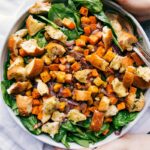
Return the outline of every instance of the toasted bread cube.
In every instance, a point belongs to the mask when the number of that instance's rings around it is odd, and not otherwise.
[[[111,105],[108,109],[106,113],[105,112],[105,117],[110,117],[114,116],[118,113],[118,109],[117,108],[115,105]]]
[[[111,29],[106,26],[104,28],[103,26],[103,31],[102,40],[104,44],[106,50],[107,49],[110,47],[110,46],[112,42],[113,36]]]
[[[122,31],[118,37],[120,37],[118,39],[119,43],[123,50],[126,50],[131,51],[133,46],[131,45],[137,42],[138,41],[136,37],[137,36],[135,36],[132,34],[125,31]]]
[[[105,96],[104,95],[100,101],[98,109],[100,111],[107,111],[109,109],[110,99],[107,97]]]
[[[104,56],[103,58],[107,61],[110,62],[113,60],[116,55],[115,53],[111,51],[107,51],[107,52]]]
[[[8,80],[15,79],[18,81],[25,81],[26,79],[26,71],[24,67],[20,66],[16,66],[18,65],[15,66],[10,68],[7,72],[7,76]]]
[[[109,64],[109,63],[105,61],[105,60],[101,58],[96,54],[94,54],[86,56],[86,60],[90,62],[93,66],[100,70],[105,71]]]
[[[25,96],[19,95],[16,96],[16,101],[19,112],[20,115],[23,116],[28,116],[32,111],[32,97]]]
[[[31,78],[35,77],[41,73],[43,69],[44,63],[42,59],[34,58],[26,67],[26,72],[28,77]]]
[[[49,89],[47,85],[47,83],[46,85],[43,81],[42,83],[42,80],[38,79],[36,79],[36,81],[38,84],[37,85],[37,89],[41,96],[46,95],[50,94],[49,93]]]
[[[56,40],[60,41],[64,43],[67,41],[67,37],[61,30],[57,29],[56,29],[53,27],[49,25],[48,24],[45,28],[46,32],[48,36],[49,37]]]
[[[41,73],[40,76],[42,80],[42,81],[46,83],[46,82],[50,81],[51,78],[49,73],[47,72],[49,71],[45,71]]]
[[[44,48],[46,49],[51,60],[53,60],[57,58],[57,56],[62,57],[63,55],[66,51],[66,50],[63,45],[57,43],[51,42]]]
[[[88,88],[88,92],[89,91],[92,93],[98,93],[99,91],[98,87],[93,85],[92,85]]]
[[[37,2],[29,9],[29,13],[32,14],[44,14],[48,12],[51,7],[51,4],[47,2]]]
[[[49,114],[50,114],[55,110],[58,103],[58,101],[56,97],[54,96],[50,97],[47,98],[46,96],[45,100],[43,97],[43,107],[42,108],[44,113]]]
[[[55,137],[53,136],[59,132],[59,128],[60,126],[59,122],[50,122],[52,123],[48,122],[42,126],[42,130],[44,133],[48,133],[51,137]]]
[[[80,82],[83,83],[87,83],[87,79],[88,75],[92,72],[91,71],[90,69],[83,69],[85,70],[78,71],[74,73],[74,77]]]
[[[104,82],[100,77],[96,77],[93,82],[95,82],[93,83],[97,86],[100,86],[104,84]]]
[[[123,84],[123,82],[119,81],[118,78],[116,78],[112,81],[111,85],[112,83],[113,90],[118,96],[119,97],[124,97],[128,95],[128,94],[127,90]]]
[[[136,72],[137,76],[141,77],[144,81],[149,82],[150,82],[150,68],[149,67],[145,67],[139,66],[141,67],[138,67]]]
[[[26,26],[28,30],[30,36],[34,36],[36,33],[44,28],[46,24],[41,22],[38,22],[38,20],[34,19],[32,15],[31,15],[27,18],[26,22]]]
[[[51,118],[53,121],[60,122],[60,123],[63,122],[64,118],[65,120],[66,115],[63,113],[58,112],[60,111],[54,111]]]
[[[134,74],[131,72],[126,71],[123,77],[123,83],[126,88],[129,88],[132,84],[134,80]]]
[[[76,123],[77,122],[86,120],[86,116],[83,114],[78,111],[80,110],[75,109],[71,109],[73,110],[70,110],[67,116],[69,120],[70,120]]]
[[[134,93],[130,93],[127,98],[126,100],[126,104],[127,108],[129,111],[130,112],[134,112],[141,111],[143,108],[145,104],[144,96],[141,92],[140,97],[141,98],[136,98],[136,94]]]
[[[28,89],[28,88],[30,84],[31,83],[27,81],[25,82],[16,82],[11,85],[7,90],[8,94],[18,94]]]
[[[30,39],[30,40],[22,42],[21,44],[21,48],[24,52],[25,53],[24,56],[37,56],[41,55],[45,52],[44,48],[40,48],[38,45],[36,40],[34,39]]]

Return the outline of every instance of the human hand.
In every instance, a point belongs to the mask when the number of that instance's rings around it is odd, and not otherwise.
[[[149,150],[150,144],[150,135],[138,134],[135,134],[131,135],[126,135],[121,138],[116,140],[101,147],[96,149],[97,150],[135,150],[133,149],[138,150]]]
[[[120,5],[128,11],[134,14],[136,18],[140,21],[142,21],[149,20],[150,18],[150,0],[116,0]]]

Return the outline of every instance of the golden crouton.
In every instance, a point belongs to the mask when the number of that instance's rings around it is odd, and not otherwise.
[[[74,73],[74,77],[80,82],[83,83],[87,83],[87,78],[91,71],[90,69],[83,69],[85,70],[78,71]]]
[[[46,85],[43,81],[42,83],[42,80],[38,79],[36,79],[37,85],[37,89],[40,95],[43,96],[44,95],[48,95],[49,93],[49,89],[47,85],[47,83]]]
[[[63,56],[63,55],[66,51],[64,47],[62,45],[52,42],[51,42],[44,48],[46,49],[51,60],[54,60],[58,55],[59,57]]]
[[[22,50],[23,50],[26,56],[38,56],[43,54],[45,50],[43,49],[45,48],[40,48],[38,45],[36,40],[34,39],[30,39],[30,40],[22,42],[20,45]]]
[[[92,65],[100,70],[105,71],[107,67],[109,64],[109,63],[105,61],[105,60],[101,58],[96,54],[94,54],[86,56],[86,60],[90,62]]]
[[[18,94],[26,90],[27,90],[31,83],[28,81],[24,82],[16,82],[11,85],[7,90],[8,94]]]
[[[26,67],[26,72],[28,77],[31,78],[35,77],[41,73],[43,69],[44,63],[42,59],[34,58]]]
[[[127,90],[123,84],[123,82],[119,81],[118,78],[116,78],[112,81],[111,85],[112,83],[113,90],[118,96],[119,97],[124,97],[128,95],[128,94]]]
[[[32,14],[44,14],[48,12],[51,7],[51,4],[46,2],[37,2],[29,9],[29,13]]]
[[[19,112],[20,115],[23,116],[28,116],[32,111],[32,97],[25,96],[19,95],[16,96],[16,101]]]
[[[98,109],[100,111],[107,111],[109,107],[110,101],[111,100],[107,97],[105,96],[104,95],[100,101]]]
[[[28,30],[30,36],[34,36],[37,32],[44,28],[46,24],[41,22],[38,22],[38,20],[34,19],[32,15],[31,15],[27,18],[26,22],[26,26]]]
[[[61,30],[53,28],[53,27],[49,25],[45,27],[46,33],[47,38],[48,36],[53,39],[58,40],[64,43],[67,41],[67,37]]]
[[[104,44],[106,50],[107,49],[110,47],[110,46],[112,42],[113,36],[111,29],[106,26],[103,27],[102,40]]]
[[[74,90],[73,95],[73,99],[77,101],[91,101],[92,100],[91,93],[90,91],[78,90]]]

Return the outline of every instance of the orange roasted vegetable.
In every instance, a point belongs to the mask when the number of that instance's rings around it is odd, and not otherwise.
[[[92,100],[91,93],[90,91],[80,90],[74,90],[73,95],[73,99],[77,101],[91,101]]]
[[[104,118],[104,113],[100,112],[96,110],[95,110],[93,115],[90,127],[91,130],[96,132],[100,130],[103,124]]]
[[[106,69],[109,64],[109,63],[105,61],[105,60],[101,58],[96,54],[94,54],[86,56],[86,60],[90,62],[93,66],[99,69],[99,70],[106,71]]]
[[[84,16],[88,16],[88,9],[85,7],[81,7],[79,13],[80,11],[80,14]]]

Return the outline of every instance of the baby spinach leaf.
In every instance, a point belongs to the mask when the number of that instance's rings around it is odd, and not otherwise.
[[[44,46],[48,43],[47,42],[45,38],[44,34],[45,33],[39,32],[35,35],[34,39],[36,39],[39,47],[44,48],[42,47],[46,47]]]
[[[11,94],[10,96],[7,92],[7,89],[10,87],[13,82],[14,81],[5,80],[1,82],[1,87],[3,98],[5,102],[8,106],[12,108],[12,110],[16,113],[14,114],[18,115],[18,111],[15,99]]]
[[[54,22],[58,19],[62,19],[61,20],[65,18],[68,18],[73,20],[76,24],[76,28],[74,30],[70,30],[64,27],[62,28],[60,28],[63,33],[64,31],[64,34],[68,36],[68,40],[72,40],[77,38],[81,35],[79,34],[82,34],[82,30],[80,26],[80,17],[79,13],[75,10],[75,5],[72,5],[74,6],[70,8],[65,6],[63,3],[60,3],[52,5],[51,9],[49,11],[48,15],[48,19],[53,22]],[[73,2],[71,1],[69,1],[69,5],[73,4]]]
[[[80,145],[84,147],[89,147],[89,140],[85,140],[74,136],[72,138],[74,141],[75,142]]]
[[[100,131],[99,132],[95,132],[95,136],[97,137],[102,134],[105,130],[109,129],[110,125],[107,123],[103,124],[103,125]]]
[[[116,46],[121,50],[119,51],[123,51],[117,39],[117,36],[110,22],[108,17],[106,16],[104,11],[99,12],[101,13],[96,13],[95,15],[97,18],[98,19],[101,21],[110,28],[111,28],[111,29],[113,33],[113,41]]]
[[[56,29],[60,29],[60,27],[53,22],[46,18],[46,17],[40,15],[36,16],[38,17],[44,21],[48,23],[53,27]]]
[[[66,130],[65,130],[62,128],[60,128],[58,133],[56,135],[55,133],[54,139],[55,141],[60,142],[61,140],[64,136],[66,134]]]
[[[24,117],[20,116],[20,119],[24,126],[32,133],[38,135],[41,133],[41,129],[37,128],[36,130],[34,127],[38,122],[37,118],[33,115],[32,115],[28,117]]]
[[[86,120],[78,123],[76,125],[80,127],[88,129],[90,126],[91,122],[91,118],[87,118]]]
[[[73,2],[77,5],[81,4],[80,5],[80,6],[84,6],[88,8],[91,13],[98,13],[102,11],[103,7],[103,5],[101,1],[99,0],[73,0]]]
[[[67,134],[65,134],[62,139],[61,141],[64,145],[66,148],[70,148],[70,146],[67,141]]]
[[[74,125],[73,124],[71,121],[65,121],[67,122],[63,123],[61,127],[66,130],[71,132],[75,132],[81,134],[83,134],[82,130],[76,126]]]
[[[114,128],[118,130],[120,128],[124,126],[134,120],[138,114],[138,112],[133,112],[131,113],[127,111],[121,111],[113,118],[113,122]]]

